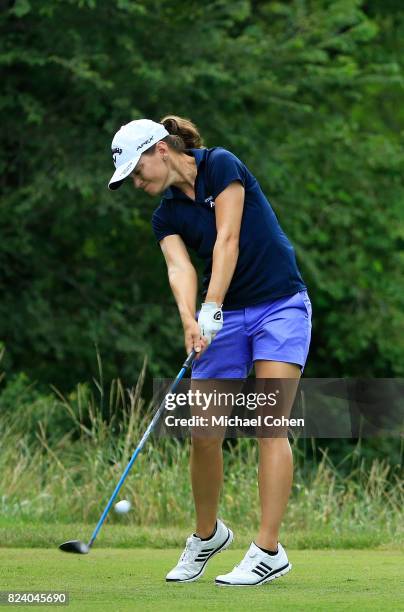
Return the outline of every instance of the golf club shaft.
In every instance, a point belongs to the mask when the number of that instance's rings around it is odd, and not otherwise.
[[[185,373],[190,366],[196,354],[195,350],[192,350],[185,361],[179,373],[166,393],[159,407],[142,437],[116,487],[101,516],[96,526],[87,547],[90,548],[94,542],[107,516],[111,507],[129,472],[138,455],[142,449],[147,439],[154,428],[165,408],[166,395],[173,392],[183,377]]]

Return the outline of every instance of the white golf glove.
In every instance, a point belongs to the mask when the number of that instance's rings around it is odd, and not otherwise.
[[[205,337],[210,345],[215,336],[223,327],[223,313],[221,307],[217,306],[216,302],[206,302],[202,304],[198,319],[198,324],[201,331],[201,335]]]

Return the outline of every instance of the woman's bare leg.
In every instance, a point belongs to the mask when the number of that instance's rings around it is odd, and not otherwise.
[[[259,461],[258,480],[261,508],[261,524],[255,543],[262,548],[275,551],[277,547],[280,525],[287,506],[293,479],[293,461],[291,448],[287,437],[258,438],[259,450]],[[299,379],[301,374],[300,367],[294,364],[273,361],[257,360],[255,364],[256,378],[278,378]],[[282,408],[282,413],[288,418],[292,407],[298,382],[291,381],[291,383],[286,383],[285,404]]]
[[[192,431],[190,459],[190,468],[192,487],[196,513],[196,526],[195,533],[202,538],[209,537],[215,528],[221,489],[223,484],[223,462],[222,445],[226,427],[215,427],[214,429],[202,428]],[[218,392],[229,391],[229,382],[193,379],[191,383],[191,388],[194,392],[198,390],[202,393],[211,393],[214,389]],[[202,407],[194,406],[191,411],[192,415],[205,417],[213,411],[204,411]],[[233,406],[219,406],[215,408],[216,414],[230,414]],[[231,389],[237,392],[242,386],[242,382],[238,385],[232,383]]]
[[[196,514],[196,528],[195,533],[199,536],[203,538],[209,537],[214,530],[216,521],[221,488],[223,481],[223,472],[222,439],[198,437],[193,437],[192,440],[190,458],[190,468],[192,485]]]

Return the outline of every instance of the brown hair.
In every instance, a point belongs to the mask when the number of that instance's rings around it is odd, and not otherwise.
[[[173,115],[169,115],[162,118],[160,122],[165,128],[169,132],[169,136],[161,139],[162,141],[167,143],[170,148],[179,153],[183,153],[186,149],[195,148],[203,148],[204,146],[203,140],[195,124],[188,119]],[[144,154],[154,154],[156,144],[145,151]]]

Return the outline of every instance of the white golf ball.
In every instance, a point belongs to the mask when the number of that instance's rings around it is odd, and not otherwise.
[[[116,503],[114,508],[116,513],[121,514],[127,513],[130,509],[131,507],[131,503],[127,500],[122,500]]]

